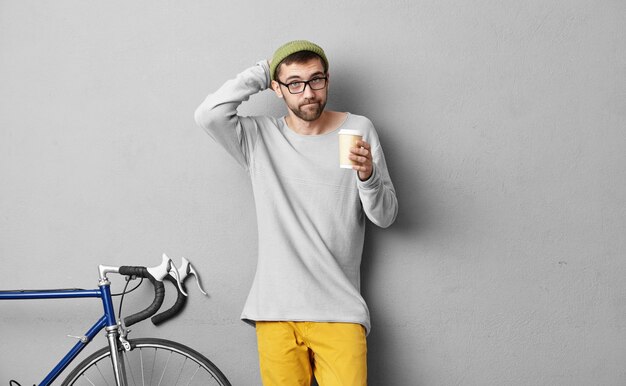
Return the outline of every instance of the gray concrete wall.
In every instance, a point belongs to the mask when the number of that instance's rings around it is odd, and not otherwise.
[[[204,352],[226,372],[235,385],[259,385],[254,330],[237,320],[255,270],[256,220],[247,175],[193,123],[193,111],[206,95],[241,70],[268,56],[286,40],[305,38],[322,44],[331,60],[332,83],[330,108],[367,115],[378,128],[401,205],[397,223],[386,231],[369,226],[363,266],[364,294],[372,310],[373,330],[369,338],[370,385],[623,385],[626,381],[626,281],[625,243],[626,221],[626,4],[622,1],[324,1],[309,3],[286,1],[1,1],[0,13],[0,288],[96,287],[96,264],[155,264],[163,252],[195,261],[211,297],[205,299],[194,292],[184,316],[164,327],[138,326],[132,335],[158,335],[183,341]],[[98,314],[98,303],[62,301],[0,302],[0,385],[15,377],[24,385],[37,383],[73,341],[66,334],[79,335]],[[280,101],[268,92],[256,96],[241,109],[245,114],[284,114]],[[144,305],[149,293],[146,289],[131,304]]]

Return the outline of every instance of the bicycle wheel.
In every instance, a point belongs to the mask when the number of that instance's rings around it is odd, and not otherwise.
[[[128,385],[156,385],[171,386],[178,385],[231,386],[229,382],[219,369],[209,360],[201,354],[194,350],[177,342],[154,338],[142,338],[131,340],[131,351],[120,350],[123,357]],[[104,347],[83,360],[68,376],[61,385],[66,386],[73,385],[78,386],[85,385],[94,386],[103,385],[114,386],[115,382],[110,355],[109,347]]]

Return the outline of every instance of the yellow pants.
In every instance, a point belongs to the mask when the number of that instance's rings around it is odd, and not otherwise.
[[[256,322],[261,377],[264,386],[311,386],[313,373],[320,386],[367,386],[367,347],[364,327],[359,324],[347,323],[291,322]]]

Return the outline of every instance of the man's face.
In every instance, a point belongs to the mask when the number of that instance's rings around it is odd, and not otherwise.
[[[306,121],[314,121],[320,117],[325,107],[327,99],[328,81],[323,89],[317,90],[313,90],[308,84],[302,93],[294,94],[290,93],[287,86],[282,85],[273,80],[272,86],[277,95],[284,99],[289,109],[299,118]],[[327,77],[321,59],[315,58],[303,63],[281,64],[278,73],[277,80],[285,84],[300,81],[308,81],[315,78]]]

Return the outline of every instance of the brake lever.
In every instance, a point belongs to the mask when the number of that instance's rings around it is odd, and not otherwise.
[[[178,287],[181,292],[187,297],[187,294],[182,287],[180,276],[178,270],[171,259],[163,252],[162,258],[162,262],[159,266],[147,268],[147,270],[156,280],[161,281],[169,274],[169,275],[173,276],[176,281]]]
[[[187,259],[183,257],[182,260],[181,266],[178,271],[180,278],[183,283],[189,275],[195,276],[197,286],[199,290],[203,295],[208,296],[208,295],[204,290],[201,283],[198,273]]]
[[[162,256],[162,262],[158,266],[152,267],[146,267],[147,271],[158,281],[162,281],[168,273],[171,267],[172,263],[171,259],[169,259],[165,253]]]

